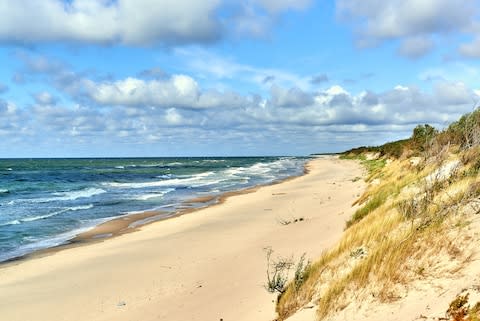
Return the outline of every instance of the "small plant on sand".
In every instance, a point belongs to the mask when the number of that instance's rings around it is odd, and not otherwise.
[[[285,292],[289,272],[294,264],[292,259],[280,258],[275,259],[277,260],[272,259],[272,255],[274,252],[270,246],[264,249],[266,251],[267,267],[267,283],[265,284],[265,288],[268,292],[273,293],[277,292],[279,296]]]
[[[309,261],[308,260],[305,264],[305,259],[306,253],[304,253],[301,257],[299,261],[296,266],[294,278],[293,282],[296,289],[297,290],[299,289],[306,279],[307,279],[310,268],[311,262]]]
[[[270,247],[265,248],[267,261],[267,282],[265,285],[266,290],[272,293],[278,293],[279,298],[288,290],[287,283],[290,271],[295,265],[295,269],[292,284],[296,291],[299,289],[307,278],[310,270],[310,261],[306,261],[306,254],[304,253],[296,264],[296,266],[292,258],[283,258],[271,259],[274,252],[272,248]]]
[[[470,308],[468,304],[468,300],[469,294],[467,293],[467,294],[458,296],[451,302],[449,307],[446,313],[447,317],[451,318],[452,320],[453,321],[464,321],[466,316],[469,314],[469,310]]]
[[[478,302],[472,307],[468,304],[469,298],[469,293],[467,293],[463,295],[458,295],[450,304],[448,309],[446,312],[446,316],[449,320],[454,321],[480,321],[480,302]]]

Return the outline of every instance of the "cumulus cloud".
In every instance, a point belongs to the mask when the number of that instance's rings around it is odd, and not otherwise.
[[[87,91],[93,100],[104,105],[150,105],[173,106],[187,106],[192,104],[198,99],[199,89],[197,82],[190,77],[182,75],[176,75],[166,80],[158,80],[146,81],[135,78],[128,78],[113,82],[97,83],[90,81],[88,85]]]
[[[173,125],[177,125],[182,124],[183,120],[183,118],[181,114],[174,108],[169,108],[171,109],[166,110],[165,115],[165,119],[167,123]]]
[[[457,106],[462,106],[470,104],[472,107],[476,104],[476,100],[480,97],[471,89],[466,86],[463,82],[453,82],[441,81],[436,84],[434,89],[434,93],[437,99],[440,106],[449,106],[450,108],[454,108]]]
[[[252,27],[246,33],[266,32],[278,15],[285,11],[303,9],[310,4],[309,0],[292,1],[288,0],[277,1],[263,0],[250,1],[244,5],[251,7],[252,11],[235,9],[236,17],[225,16],[225,7],[238,6],[235,2],[216,0],[205,1],[177,0],[77,0],[65,1],[61,0],[19,1],[0,0],[0,41],[24,44],[63,41],[78,43],[139,45],[143,46],[155,44],[169,45],[212,42],[220,39],[230,32],[231,28],[246,29],[239,24],[246,21],[265,21],[259,23],[259,31]],[[231,26],[231,21],[238,21],[237,25]],[[258,12],[259,8],[267,13]]]
[[[271,86],[271,94],[270,101],[273,106],[282,107],[304,107],[308,106],[312,104],[314,100],[312,94],[307,93],[296,87],[288,89],[283,88],[276,85]]]
[[[379,96],[374,93],[370,91],[364,91],[360,96],[360,100],[362,104],[369,106],[374,106],[379,104]]]
[[[202,83],[202,78],[184,74],[177,74],[154,77],[100,78],[71,71],[66,66],[51,59],[39,59],[35,58],[24,60],[29,80],[56,87],[54,91],[48,91],[34,94],[35,104],[18,108],[12,102],[0,101],[0,116],[8,125],[0,125],[0,136],[9,135],[9,141],[23,137],[50,137],[61,140],[63,145],[70,139],[76,142],[103,141],[136,144],[140,141],[162,144],[167,141],[185,146],[185,141],[195,141],[200,143],[234,145],[240,141],[257,146],[274,140],[297,147],[300,139],[326,141],[327,137],[337,143],[337,150],[345,147],[349,144],[382,143],[379,137],[403,138],[409,135],[412,128],[419,123],[430,123],[436,126],[444,125],[472,109],[472,103],[480,98],[477,93],[462,82],[441,80],[433,83],[433,90],[426,90],[410,85],[400,85],[385,91],[365,90],[359,93],[353,93],[338,85],[333,85],[325,89],[284,85],[277,81],[277,72],[269,91],[262,95],[244,94],[226,89],[221,91],[212,89]],[[53,92],[63,97],[61,101],[52,96]],[[263,79],[273,73],[265,73]]]
[[[231,91],[202,90],[199,84],[192,77],[185,75],[173,75],[167,79],[157,80],[145,80],[134,78],[128,78],[111,82],[98,83],[91,80],[84,80],[85,88],[81,91],[85,91],[90,98],[96,103],[107,106],[117,105],[124,106],[150,106],[164,108],[181,108],[194,109],[217,108],[236,108],[248,105],[253,101],[253,97],[245,97]]]
[[[61,41],[108,44],[109,43],[119,43],[133,45],[176,42],[181,43],[212,41],[219,37],[219,21],[214,19],[215,11],[218,7],[220,1],[150,0],[120,0],[116,1],[98,0],[76,0],[65,2],[60,0],[28,1],[15,1],[1,0],[0,5],[0,11],[2,18],[0,25],[0,39],[9,42],[27,43]]]
[[[478,9],[478,3],[474,0],[462,0],[458,1],[442,0],[411,0],[407,1],[397,0],[384,1],[374,0],[337,0],[337,14],[342,21],[353,21],[353,25],[358,31],[356,35],[360,46],[372,46],[387,40],[398,39],[402,41],[399,53],[415,58],[427,53],[433,47],[431,36],[441,36],[455,33],[470,32],[477,17]],[[468,47],[463,50],[469,51]]]

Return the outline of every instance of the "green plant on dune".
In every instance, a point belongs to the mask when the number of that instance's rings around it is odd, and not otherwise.
[[[265,288],[268,292],[273,293],[278,293],[279,296],[285,292],[288,279],[289,270],[290,271],[294,264],[292,259],[286,258],[281,258],[273,259],[272,256],[274,252],[270,246],[264,249],[266,253],[267,267],[266,271],[267,277],[267,283],[265,284]]]

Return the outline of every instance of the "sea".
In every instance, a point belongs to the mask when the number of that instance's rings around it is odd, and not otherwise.
[[[206,196],[219,196],[224,193],[272,183],[294,176],[302,175],[307,157],[208,157],[206,158],[119,158],[97,159],[0,159],[0,262],[20,257],[39,250],[66,244],[77,235],[107,221],[123,216],[149,211],[161,211],[166,217],[174,215],[180,211],[188,200]],[[207,206],[201,202],[198,207]]]

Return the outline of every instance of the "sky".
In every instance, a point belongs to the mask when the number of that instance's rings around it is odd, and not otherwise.
[[[410,136],[416,124],[428,123],[440,129],[476,107],[480,99],[480,0],[207,0],[0,0],[0,158],[21,157],[92,157],[306,155],[313,153],[336,152],[363,145],[376,145]]]

